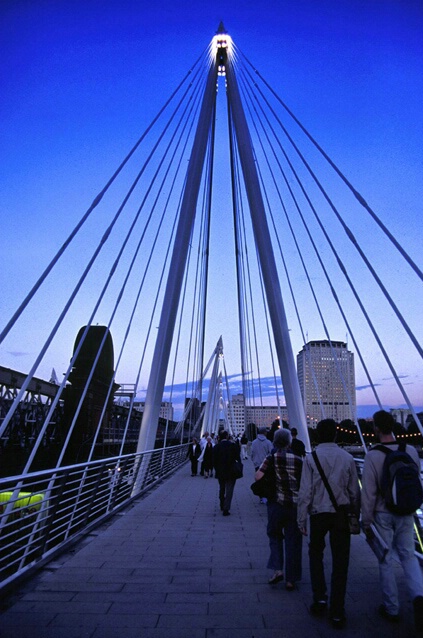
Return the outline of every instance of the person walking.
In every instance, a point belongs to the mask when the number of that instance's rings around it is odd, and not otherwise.
[[[256,471],[257,471],[260,466],[265,458],[272,452],[273,448],[272,442],[266,437],[267,428],[261,426],[258,430],[258,434],[256,438],[252,442],[250,455]]]
[[[286,590],[291,591],[295,590],[295,585],[301,578],[302,546],[302,535],[297,525],[297,500],[303,462],[301,458],[293,454],[289,448],[291,444],[291,433],[285,429],[275,431],[273,444],[276,451],[272,454],[265,458],[255,476],[256,481],[262,478],[266,472],[272,471],[275,479],[276,487],[276,498],[267,502],[268,521],[267,528],[267,533],[269,540],[270,554],[267,567],[275,571],[268,583],[273,584],[283,580],[284,564],[286,569]]]
[[[294,426],[291,430],[292,440],[291,446],[291,450],[294,454],[298,456],[303,457],[305,456],[305,444],[301,440],[297,438],[298,432],[297,430]]]
[[[222,429],[218,436],[218,442],[213,449],[213,464],[215,471],[215,475],[219,483],[219,497],[220,507],[224,516],[230,515],[230,509],[236,480],[233,476],[233,468],[235,461],[240,461],[240,447],[235,443],[228,440],[228,432]]]
[[[398,554],[405,576],[405,581],[409,596],[413,602],[415,626],[417,631],[423,632],[423,586],[421,568],[415,555],[414,536],[414,513],[400,514],[394,512],[395,506],[390,505],[389,496],[384,490],[384,467],[385,461],[391,453],[400,449],[393,433],[395,422],[393,416],[382,409],[373,415],[375,438],[380,443],[372,447],[366,456],[364,463],[362,481],[362,521],[364,532],[371,537],[373,533],[371,527],[373,525],[388,547],[388,551],[384,560],[378,564],[382,594],[382,603],[379,608],[379,614],[390,622],[396,623],[400,621],[398,593],[394,570],[394,554]],[[420,482],[420,459],[415,448],[407,444],[404,450],[415,467],[414,473],[417,474],[417,483],[413,489],[411,481],[407,479],[407,498],[411,496],[411,490],[415,491],[417,495],[416,504],[422,498],[419,494]],[[411,504],[412,509],[416,506]]]
[[[206,431],[201,437],[199,442],[201,449],[201,454],[199,459],[200,465],[200,475],[204,477],[204,466],[203,455],[204,451],[209,435],[210,434]]]
[[[195,437],[194,437],[189,445],[187,453],[187,457],[191,463],[191,476],[196,476],[198,471],[198,460],[201,454],[201,449],[200,445]]]
[[[309,559],[313,601],[309,611],[314,615],[326,614],[328,597],[323,562],[326,535],[329,534],[332,559],[332,569],[329,605],[330,619],[334,627],[341,628],[346,624],[345,599],[348,572],[350,548],[350,531],[347,523],[340,525],[338,517],[315,461],[312,455],[307,455],[304,461],[298,499],[298,525],[302,535],[307,535],[307,514],[310,514],[310,524]],[[349,506],[358,516],[360,509],[360,492],[354,459],[349,453],[343,450],[335,443],[337,426],[334,420],[326,419],[319,422],[316,429],[319,443],[316,453],[322,469],[332,490],[338,506]]]
[[[269,430],[269,431],[266,432],[266,435],[269,441],[272,442],[273,442],[274,435],[277,430],[280,429],[280,422],[277,418],[272,424]]]
[[[251,455],[251,459],[254,465],[255,471],[257,471],[266,457],[272,452],[273,448],[272,442],[266,437],[267,428],[263,427],[258,429],[258,434],[255,440],[252,441],[250,455]],[[260,503],[265,504],[268,500],[264,498],[260,498]]]
[[[247,449],[248,441],[248,437],[247,437],[245,432],[244,432],[241,437],[240,441],[241,445],[241,449],[242,459],[244,460],[248,459]]]
[[[213,446],[211,437],[208,437],[206,444],[202,452],[203,469],[204,473],[204,477],[207,478],[212,475],[213,469]]]

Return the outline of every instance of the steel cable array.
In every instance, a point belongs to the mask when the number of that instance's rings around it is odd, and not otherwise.
[[[386,369],[398,385],[400,397],[420,424],[402,378],[404,374],[402,353],[422,359],[420,326],[413,309],[395,300],[396,290],[380,257],[388,243],[392,262],[406,282],[423,278],[421,270],[343,173],[245,56],[234,47],[233,58],[249,128],[279,271],[293,344],[299,350],[307,341],[310,333],[327,339],[347,396],[349,390],[332,343],[348,333],[359,359],[359,375],[371,388],[376,404],[382,407],[385,400],[378,389]],[[20,340],[19,324],[29,314],[38,312],[43,323],[42,340],[27,378],[0,424],[0,436],[7,437],[16,422],[15,414],[33,377],[46,375],[45,368],[54,366],[54,346],[85,325],[84,335],[75,350],[44,421],[33,440],[25,471],[29,471],[50,424],[90,326],[104,324],[118,346],[118,356],[96,431],[92,433],[88,458],[93,456],[114,383],[134,383],[121,443],[122,453],[129,430],[129,415],[137,396],[143,398],[155,339],[154,329],[162,308],[166,306],[165,289],[186,180],[185,179],[207,74],[213,63],[211,50],[205,50],[192,67],[71,232],[2,331],[0,339],[8,347]],[[218,92],[208,135],[207,156],[186,265],[163,400],[173,401],[182,413],[188,401],[195,397],[200,404],[206,400],[210,382],[204,378],[204,361],[222,334],[226,358],[219,383],[229,402],[229,389],[243,393],[249,405],[267,405],[271,396],[281,410],[283,387],[275,363],[275,350],[265,292],[251,222],[230,105],[225,102],[224,75],[218,81]],[[105,334],[65,438],[58,463],[61,464],[106,339]],[[67,297],[62,307],[54,307],[51,291],[66,280]],[[396,324],[395,341],[385,330],[384,316],[392,317]],[[91,245],[86,264],[80,259],[81,246]],[[317,394],[321,395],[315,372],[311,370]],[[321,415],[325,416],[325,407],[320,401]]]

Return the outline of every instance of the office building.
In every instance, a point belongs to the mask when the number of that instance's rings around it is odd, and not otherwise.
[[[310,427],[315,427],[322,418],[332,418],[338,423],[346,419],[356,420],[356,405],[354,359],[353,353],[348,351],[346,342],[321,340],[308,342],[297,355],[297,372],[306,415],[307,423]]]
[[[160,407],[159,416],[161,418],[172,421],[174,420],[174,410],[172,402],[162,402]],[[134,410],[136,410],[140,412],[144,412],[145,406],[145,401],[134,401],[133,406]]]
[[[288,415],[286,406],[276,407],[278,406],[254,406],[246,405],[244,394],[237,394],[232,396],[229,412],[229,418],[233,415],[235,423],[234,428],[235,435],[239,436],[244,432],[249,424],[254,424],[257,428],[264,427],[270,428],[271,425],[279,416],[281,420],[288,420]]]

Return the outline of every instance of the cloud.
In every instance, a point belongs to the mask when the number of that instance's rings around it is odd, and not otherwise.
[[[31,354],[28,352],[10,351],[8,351],[8,354],[14,357],[19,357],[28,356]]]
[[[254,387],[254,392],[256,400],[260,398],[260,387],[262,397],[276,397],[276,388],[280,399],[285,395],[280,380],[276,379],[276,387],[274,377],[262,377],[259,387],[258,378],[248,379],[248,388]],[[172,402],[183,401],[186,396],[191,397],[193,390],[193,383],[177,383],[172,386],[167,384],[164,388],[164,396],[169,397],[172,393]],[[243,392],[243,388],[241,374],[240,373],[227,376],[229,391],[232,396]],[[209,387],[210,379],[203,380],[203,400],[206,400]],[[226,383],[223,378],[223,394],[226,395]],[[146,391],[138,391],[137,395],[142,395]]]
[[[237,378],[242,379],[242,373],[235,373],[231,375],[228,375],[227,378],[228,380],[235,379]],[[245,376],[249,377],[248,376],[252,373],[251,372],[247,372]]]
[[[356,391],[366,390],[367,389],[372,388],[372,387],[370,384],[366,384],[368,385],[356,386]],[[381,386],[381,384],[376,383],[372,385],[374,386],[373,387],[377,387]]]

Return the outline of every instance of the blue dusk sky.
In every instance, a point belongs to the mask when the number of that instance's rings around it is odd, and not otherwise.
[[[88,207],[187,71],[208,46],[221,20],[239,49],[250,60],[370,204],[412,258],[422,267],[423,135],[423,3],[419,0],[254,0],[238,0],[221,4],[204,0],[141,1],[126,0],[0,0],[0,216],[0,312],[2,328]],[[41,320],[36,304],[32,313],[0,347],[0,364],[25,372],[31,368],[44,322],[54,317],[54,303],[66,298],[67,278],[64,273],[41,303],[46,314]],[[378,255],[381,269],[385,269],[393,291],[399,293],[398,305],[409,308],[411,325],[421,332],[422,300],[421,282],[404,276],[387,253]],[[423,406],[423,373],[421,359],[398,347],[399,373],[417,406]],[[67,327],[69,337],[52,349],[37,374],[47,378],[53,366],[60,378],[69,361],[76,332],[84,320],[82,315]],[[392,387],[390,374],[375,372],[375,383],[384,390],[385,407],[397,407],[405,402]],[[374,404],[365,376],[357,369],[357,404]],[[225,345],[238,338],[222,329],[222,318],[217,317],[211,344],[222,334]],[[305,323],[310,340],[326,338],[314,325]],[[117,380],[122,383],[133,383],[134,371],[127,367]],[[229,376],[239,375],[239,363],[227,360]],[[293,334],[294,356],[304,345],[298,335]],[[89,249],[81,242],[78,257],[83,263]],[[386,331],[393,343],[398,339],[395,324]],[[332,339],[345,340],[345,330],[342,326]]]

